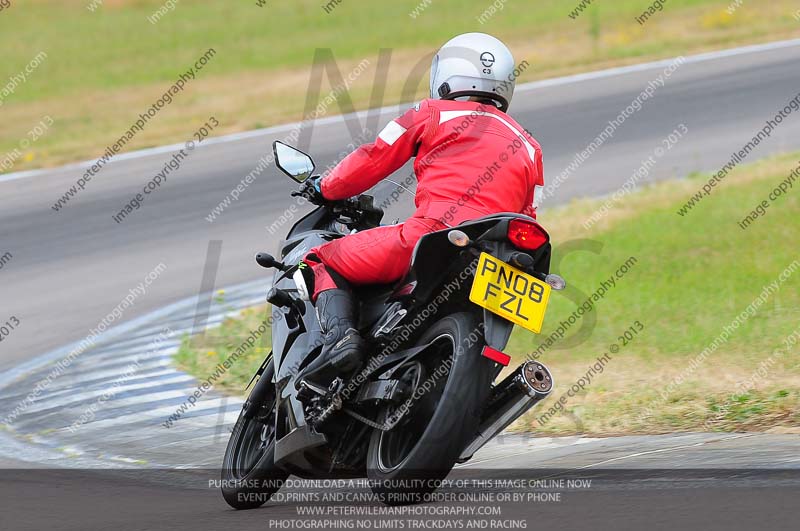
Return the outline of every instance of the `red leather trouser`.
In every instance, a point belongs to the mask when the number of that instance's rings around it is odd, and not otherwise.
[[[314,292],[313,301],[321,291],[338,288],[326,267],[330,268],[354,285],[379,284],[387,284],[400,280],[408,271],[414,247],[420,238],[428,233],[447,228],[438,220],[414,216],[400,224],[379,227],[348,235],[314,248],[306,256],[305,261],[311,266],[314,273]]]

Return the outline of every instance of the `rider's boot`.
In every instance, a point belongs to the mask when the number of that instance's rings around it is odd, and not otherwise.
[[[323,393],[328,388],[335,377],[349,374],[361,365],[363,357],[363,341],[356,327],[354,301],[349,289],[329,289],[319,293],[315,306],[324,337],[324,344],[320,355],[301,372],[298,379],[298,388],[303,382]]]

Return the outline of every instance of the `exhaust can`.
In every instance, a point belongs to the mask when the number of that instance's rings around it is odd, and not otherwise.
[[[526,361],[499,383],[493,387],[477,436],[467,444],[458,461],[463,462],[471,458],[474,453],[535,405],[549,395],[553,387],[553,380],[549,370],[541,363],[537,361]]]

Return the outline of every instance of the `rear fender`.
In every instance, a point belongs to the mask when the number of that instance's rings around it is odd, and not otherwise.
[[[483,311],[485,341],[488,346],[494,349],[502,351],[506,346],[514,327],[513,323],[485,309]],[[520,252],[507,241],[490,241],[485,242],[486,252],[506,262],[510,261],[513,254]],[[549,242],[530,254],[534,260],[534,270],[545,273],[549,272],[551,249]]]
[[[497,350],[502,351],[506,346],[513,330],[514,324],[484,308],[483,312],[484,324],[484,336],[486,344],[490,347]]]

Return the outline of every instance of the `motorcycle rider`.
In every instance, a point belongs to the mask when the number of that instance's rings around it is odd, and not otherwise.
[[[374,143],[363,145],[348,156],[325,177],[312,177],[305,182],[303,193],[313,202],[344,199],[364,192],[398,169],[412,157],[416,157],[414,167],[418,183],[415,199],[416,211],[405,223],[379,227],[345,236],[314,248],[304,257],[294,277],[301,295],[315,304],[324,338],[322,353],[303,370],[298,380],[323,392],[337,375],[352,372],[362,364],[363,342],[358,331],[351,285],[384,284],[398,281],[407,273],[415,244],[425,234],[498,212],[517,212],[535,217],[534,189],[543,186],[542,151],[536,140],[506,113],[514,92],[516,73],[514,59],[509,49],[498,39],[484,33],[467,33],[449,40],[433,58],[430,79],[430,97],[387,125]]]

